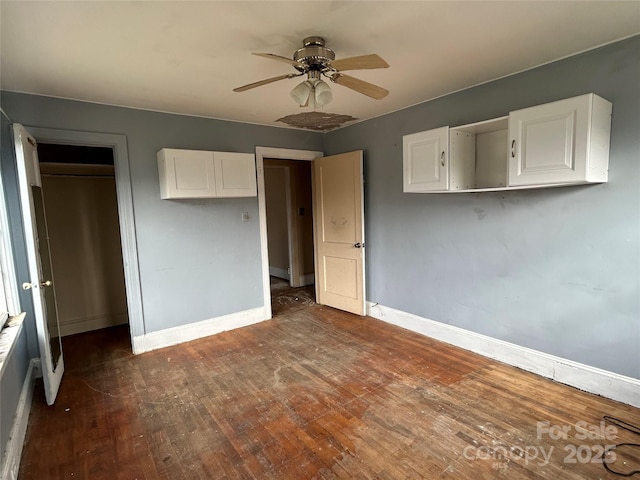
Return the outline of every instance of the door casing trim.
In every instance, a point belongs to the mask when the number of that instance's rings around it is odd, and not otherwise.
[[[115,172],[119,222],[121,233],[121,242],[130,332],[131,338],[144,335],[145,331],[139,267],[134,213],[132,189],[126,135],[54,129],[25,125],[26,129],[34,136],[37,142],[82,146],[94,146],[111,148],[113,152]]]
[[[316,158],[323,157],[323,153],[319,151],[300,150],[270,147],[262,147],[258,146],[256,149],[256,163],[257,179],[260,232],[262,271],[263,291],[264,303],[266,318],[272,318],[271,297],[269,274],[268,244],[267,233],[266,206],[264,174],[264,159],[268,158],[307,161],[312,161]]]

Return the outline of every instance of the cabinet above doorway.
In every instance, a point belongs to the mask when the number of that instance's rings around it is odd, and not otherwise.
[[[482,122],[455,127],[448,126],[403,136],[403,192],[408,193],[439,193],[493,191],[607,182],[608,177],[609,145],[612,104],[593,93],[511,112],[506,116]]]
[[[176,149],[170,149],[164,148],[157,153],[161,198],[166,199],[250,197],[257,197],[255,158],[254,154]]]

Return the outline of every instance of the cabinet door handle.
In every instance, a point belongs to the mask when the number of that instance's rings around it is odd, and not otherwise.
[[[511,144],[511,157],[514,158],[515,158],[516,144],[516,140],[514,139]]]
[[[442,151],[441,156],[441,166],[444,167],[445,165],[445,153],[446,152]]]

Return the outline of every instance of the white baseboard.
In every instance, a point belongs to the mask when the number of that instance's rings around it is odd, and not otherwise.
[[[367,302],[368,315],[372,317],[482,355],[582,390],[634,406],[640,408],[640,380],[625,376],[517,345],[460,328],[438,322],[378,304]]]
[[[14,421],[0,466],[0,478],[6,480],[17,480],[20,461],[29,419],[34,389],[36,364],[40,360],[32,359],[29,365],[21,391]]]
[[[269,266],[269,272],[270,276],[272,276],[286,280],[290,280],[290,276],[287,269],[283,269],[278,267]]]
[[[315,283],[315,276],[314,272],[309,274],[304,274],[299,277],[299,283],[300,287],[310,285]]]
[[[114,315],[100,315],[98,316],[74,319],[70,321],[60,321],[60,333],[62,337],[90,331],[128,323],[128,315],[125,311],[125,313]]]
[[[230,330],[243,327],[264,321],[270,318],[265,307],[258,307],[253,309],[242,311],[182,326],[174,327],[146,334],[141,336],[133,337],[132,342],[133,353],[137,354],[194,340]]]

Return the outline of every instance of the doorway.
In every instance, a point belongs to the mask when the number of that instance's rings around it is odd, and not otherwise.
[[[324,157],[321,152],[263,147],[256,147],[258,199],[260,226],[263,288],[265,312],[266,318],[272,318],[265,194],[265,158],[300,160],[310,161],[313,165],[312,197],[314,221],[314,248],[315,298],[317,303],[353,313],[361,316],[366,314],[365,264],[364,257],[365,238],[364,225],[364,174],[363,151],[356,151]]]
[[[37,147],[48,231],[61,337],[115,326],[128,324],[128,317],[122,252],[121,248],[113,150],[105,147],[39,143]]]
[[[269,249],[269,270],[270,276],[286,280],[292,288],[314,284],[313,213],[311,192],[312,186],[310,162],[269,158],[264,160],[264,172],[267,230]]]
[[[127,139],[125,135],[68,130],[64,130],[27,126],[28,131],[34,136],[38,143],[69,145],[106,147],[112,151],[114,163],[117,195],[119,224],[121,235],[120,242],[123,258],[129,328],[129,332],[133,354],[145,352],[140,340],[144,338],[145,330],[143,316],[142,299],[136,235],[133,208],[132,183],[130,172]]]
[[[277,295],[285,294],[288,296],[292,287],[301,289],[300,285],[305,285],[310,289],[309,300],[315,302],[315,293],[313,289],[315,267],[304,267],[304,257],[310,255],[312,265],[314,260],[312,204],[307,207],[304,202],[299,206],[295,201],[295,194],[291,191],[306,189],[305,183],[311,180],[311,164],[314,159],[323,156],[322,152],[265,147],[256,147],[256,162],[257,166],[262,268],[264,302],[267,318],[271,318],[274,312],[272,305],[272,285],[279,291]],[[267,179],[268,171],[275,172],[276,184],[280,184],[283,191],[289,185],[289,201],[286,200],[286,191],[275,196],[280,196],[280,216],[290,216],[284,223],[286,232],[278,234],[283,241],[271,240],[268,237],[267,204],[267,185],[274,184]],[[304,240],[304,235],[298,234],[298,228],[294,229],[304,246],[297,247],[297,253],[293,253],[295,243],[288,239],[292,237],[290,223],[291,217],[300,225],[310,224],[310,228],[305,229],[311,234],[310,244]],[[280,255],[280,262],[285,266],[272,265],[273,255],[269,252],[277,241],[281,250],[284,243],[286,252]],[[302,179],[297,187],[291,188],[292,176],[295,183],[298,173],[308,171],[308,177],[303,173],[299,174]],[[291,257],[303,260],[292,268]],[[270,266],[276,266],[279,270],[270,269]],[[283,278],[271,276],[271,272]],[[285,286],[289,291],[281,290]],[[294,291],[291,298],[296,298]],[[311,192],[310,185],[307,193]],[[301,212],[298,208],[305,208]],[[311,272],[302,272],[307,269]]]
[[[264,176],[269,267],[271,294],[272,315],[278,315],[298,307],[315,304],[315,293],[312,189],[311,162],[284,159],[264,158]]]

